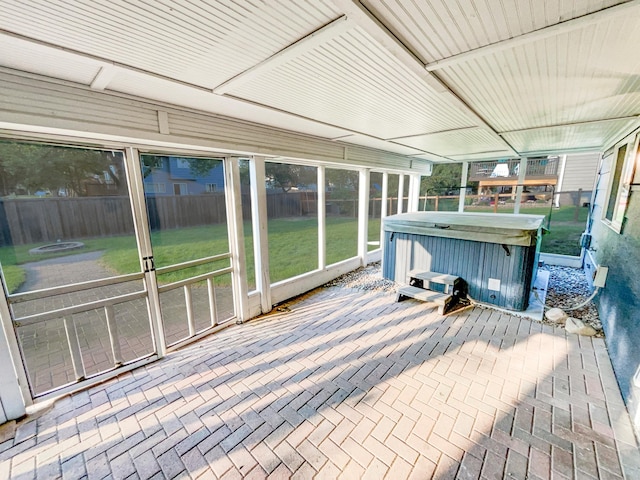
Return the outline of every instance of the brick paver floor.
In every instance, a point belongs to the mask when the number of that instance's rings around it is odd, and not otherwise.
[[[312,478],[465,479],[472,478],[547,479],[640,478],[640,458],[629,418],[621,399],[603,340],[566,335],[564,331],[487,309],[471,308],[443,318],[432,308],[410,301],[395,304],[393,295],[333,288],[318,290],[288,305],[290,309],[223,331],[148,366],[63,399],[38,418],[26,419],[0,446],[0,479],[66,478]]]

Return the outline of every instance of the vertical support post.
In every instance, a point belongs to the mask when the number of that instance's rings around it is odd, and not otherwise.
[[[196,333],[195,321],[193,309],[193,304],[191,290],[191,285],[188,284],[183,286],[185,300],[185,304],[189,334],[190,337],[194,336]]]
[[[436,211],[437,212],[439,208],[439,196],[440,195],[436,194],[435,199],[435,204],[434,211]]]
[[[111,347],[114,360],[114,366],[118,367],[122,366],[123,362],[120,343],[118,334],[117,329],[117,325],[115,317],[115,313],[113,305],[109,305],[104,307]]]
[[[466,189],[468,178],[469,162],[465,161],[466,162],[462,162],[462,168],[460,192],[458,210],[458,212],[464,212],[465,201],[466,193]]]
[[[493,213],[497,213],[498,212],[499,194],[500,193],[496,193],[494,196],[494,206]]]
[[[398,185],[398,196],[397,213],[399,214],[403,213],[403,203],[404,195],[404,176],[403,174],[399,174]]]
[[[561,156],[561,161],[560,170],[557,181],[556,192],[562,192],[566,166],[567,156],[566,154]],[[553,203],[558,209],[560,206],[560,197],[558,193],[556,193],[553,199]]]
[[[71,355],[72,363],[77,382],[83,380],[86,376],[81,354],[81,349],[77,333],[75,322],[71,316],[66,316],[64,319],[64,326],[67,339]]]
[[[520,161],[518,169],[518,185],[516,188],[516,193],[514,209],[514,214],[519,214],[522,199],[523,187],[526,175],[527,163],[527,158],[523,157]]]
[[[159,357],[166,355],[166,342],[160,306],[159,294],[157,288],[157,280],[154,269],[148,269],[143,258],[152,258],[153,253],[150,238],[148,216],[144,197],[143,178],[141,170],[139,153],[137,149],[129,147],[125,149],[126,170],[130,191],[131,205],[138,249],[140,253],[140,260],[141,270],[145,272],[144,281],[148,296],[147,305],[153,339],[156,352]]]
[[[384,237],[383,220],[388,214],[388,184],[389,176],[388,172],[383,172],[382,183],[381,213],[380,218],[381,218],[380,227],[380,245],[384,253]]]
[[[418,174],[413,174],[409,176],[410,180],[409,189],[408,208],[408,212],[414,212],[418,211],[419,198],[420,188],[420,182],[421,176]]]
[[[25,369],[22,363],[14,330],[5,296],[3,294],[0,303],[0,317],[1,321],[0,328],[0,423],[19,418],[26,414],[26,403],[32,403],[31,396],[29,392]]]
[[[266,176],[265,171],[265,157],[255,156],[250,160],[250,187],[252,210],[252,219],[254,250],[254,256],[256,287],[260,295],[261,307],[262,313],[268,313],[272,308],[269,264],[268,231],[268,217],[265,180]]]
[[[226,157],[224,161],[225,179],[225,192],[229,241],[232,266],[232,284],[236,317],[239,324],[248,319],[248,288],[245,261],[243,218],[241,200],[241,187],[238,158]]]
[[[207,285],[209,305],[209,310],[211,321],[211,326],[213,327],[217,325],[218,321],[215,296],[214,278],[207,278]]]
[[[324,270],[326,266],[326,171],[324,166],[317,166],[317,204],[318,226],[318,267],[320,270]]]
[[[362,266],[367,266],[368,236],[368,209],[369,183],[370,171],[367,169],[362,169],[359,173],[359,187],[358,210],[358,255]]]

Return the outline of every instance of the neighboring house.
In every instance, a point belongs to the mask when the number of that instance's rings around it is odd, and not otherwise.
[[[224,192],[224,175],[222,161],[216,164],[205,176],[193,171],[192,162],[198,162],[199,159],[168,156],[159,159],[158,163],[144,179],[145,194],[149,195],[162,196],[187,195],[195,195],[220,192]]]
[[[609,268],[605,285],[595,298],[606,335],[606,342],[617,379],[637,432],[640,433],[640,349],[637,342],[640,337],[640,320],[637,315],[640,310],[640,277],[637,272],[640,262],[640,186],[640,169],[636,168],[638,161],[638,129],[633,134],[620,140],[604,153],[593,197],[593,209],[589,226],[592,238],[585,260],[585,266],[588,276],[592,278],[598,264]]]

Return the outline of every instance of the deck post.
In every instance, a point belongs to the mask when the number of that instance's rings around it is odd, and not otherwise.
[[[468,178],[469,162],[465,161],[466,162],[462,162],[462,167],[461,182],[459,198],[458,212],[464,212],[466,189]]]
[[[361,265],[366,267],[367,263],[368,241],[368,213],[369,185],[370,171],[367,169],[361,169],[359,173],[359,188],[358,211],[358,255]]]
[[[411,174],[410,177],[409,191],[408,208],[408,212],[417,212],[419,204],[420,183],[421,175],[419,174]]]
[[[527,163],[527,158],[524,157],[520,159],[518,174],[518,179],[517,183],[514,210],[513,214],[519,214],[522,199],[523,187],[526,175]]]
[[[242,213],[239,165],[239,157],[227,157],[224,161],[226,204],[228,231],[229,243],[232,262],[232,285],[237,322],[241,323],[249,318],[247,275],[245,263],[246,259],[244,244],[243,213]]]
[[[260,294],[261,308],[262,313],[266,313],[270,312],[272,308],[268,248],[268,219],[265,178],[265,157],[255,156],[250,160],[250,186],[252,218],[252,226],[254,257],[254,261],[256,288]]]
[[[399,174],[398,179],[398,184],[397,207],[397,213],[399,214],[403,213],[403,209],[404,187],[404,176],[403,174]]]
[[[317,167],[317,205],[318,227],[318,269],[323,270],[326,266],[326,174],[325,167],[321,165]]]

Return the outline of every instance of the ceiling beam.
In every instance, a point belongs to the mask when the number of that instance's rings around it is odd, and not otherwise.
[[[430,87],[448,101],[452,105],[484,129],[498,142],[511,152],[514,156],[518,155],[515,149],[490,126],[485,120],[458,96],[439,78],[434,74],[426,70],[423,62],[417,57],[374,16],[360,3],[356,0],[333,0],[334,4],[352,21],[367,32],[371,37],[388,51],[406,67],[414,73]]]
[[[598,125],[598,124],[622,121],[633,121],[638,120],[639,116],[627,116],[623,117],[615,117],[611,118],[587,121],[542,126],[526,128],[522,129],[498,132],[500,136],[505,135],[519,133],[524,133],[534,131],[579,126]]]
[[[423,133],[419,134],[415,134],[404,136],[388,138],[387,140],[394,140],[392,141],[398,140],[414,138],[420,138],[430,136],[445,134],[461,132],[471,130],[476,130],[480,128],[477,126],[473,126],[469,127],[465,127],[445,130],[443,130]]]
[[[617,17],[623,15],[628,14],[633,9],[640,6],[640,0],[631,0],[631,1],[613,6],[588,14],[568,20],[520,35],[486,45],[439,60],[427,64],[425,67],[430,72],[448,67],[480,57],[488,55],[524,44],[562,34]]]
[[[291,60],[336,37],[354,26],[348,20],[347,16],[343,15],[308,35],[293,43],[264,60],[219,85],[213,89],[213,93],[222,95],[266,72],[284,64]]]
[[[119,68],[112,64],[101,67],[98,73],[90,85],[90,88],[96,90],[104,90],[117,74],[118,69]]]

